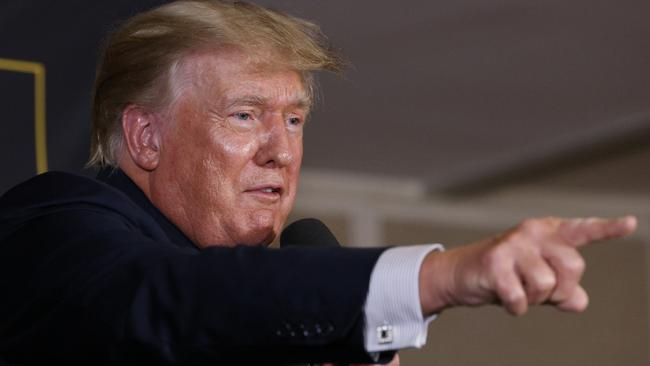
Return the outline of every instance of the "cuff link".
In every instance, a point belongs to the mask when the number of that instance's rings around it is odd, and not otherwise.
[[[393,341],[393,327],[389,325],[385,325],[377,327],[377,340],[379,344],[383,344],[392,343]]]

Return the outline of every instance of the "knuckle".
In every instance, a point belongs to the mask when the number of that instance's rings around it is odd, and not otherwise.
[[[529,303],[533,303],[537,304],[543,302],[551,295],[552,291],[556,286],[556,279],[554,275],[546,273],[548,274],[539,274],[532,276],[526,286]]]
[[[573,258],[569,259],[566,260],[564,264],[565,267],[568,272],[575,275],[580,275],[585,272],[586,267],[586,263],[584,259],[580,256],[578,255]]]
[[[520,231],[527,232],[534,231],[537,227],[539,224],[539,219],[533,218],[528,218],[530,219],[526,219],[519,224],[518,227]]]
[[[503,303],[508,304],[518,304],[525,301],[525,294],[521,291],[511,286],[506,281],[500,281],[495,285],[497,294]]]
[[[554,217],[543,217],[541,218],[532,218],[526,219],[520,223],[517,227],[518,231],[523,233],[526,235],[539,235],[546,232],[553,230],[556,225],[557,227],[558,219]]]
[[[510,254],[515,253],[530,246],[531,242],[531,236],[530,232],[526,231],[517,230],[510,233],[501,240],[495,248],[499,248],[504,256],[508,253]]]
[[[508,247],[509,248],[518,245],[518,243],[523,242],[524,235],[518,231],[514,231],[505,236],[495,245],[494,250],[506,251]]]
[[[538,291],[542,293],[545,293],[553,289],[556,285],[556,279],[554,275],[550,274],[545,274],[543,275],[538,275],[536,278],[536,284],[535,284]]]

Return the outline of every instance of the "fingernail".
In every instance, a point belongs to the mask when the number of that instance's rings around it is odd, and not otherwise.
[[[627,231],[632,232],[636,230],[637,224],[637,220],[636,216],[632,215],[628,215],[623,217],[619,221],[625,225],[626,232]]]

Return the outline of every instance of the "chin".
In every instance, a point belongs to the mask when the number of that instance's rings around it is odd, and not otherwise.
[[[266,246],[270,245],[277,235],[276,231],[271,228],[253,228],[249,229],[243,230],[232,237],[232,241],[227,242],[210,240],[199,241],[198,247],[205,248],[215,246],[230,247],[234,247],[242,245],[245,246]]]
[[[242,238],[237,245],[256,246],[268,246],[275,238],[277,234],[272,228],[267,228],[261,229],[262,228],[250,231],[241,236]]]
[[[276,217],[275,213],[271,212],[265,210],[265,211],[254,213],[250,219],[249,223],[240,236],[240,244],[255,246],[268,245],[274,240],[277,235],[276,225]],[[281,227],[281,225],[277,225],[277,227]]]

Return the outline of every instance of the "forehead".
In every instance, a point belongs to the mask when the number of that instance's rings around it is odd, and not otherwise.
[[[195,53],[185,56],[178,65],[172,76],[172,82],[174,89],[189,92],[188,87],[208,98],[226,103],[230,100],[248,96],[258,97],[262,99],[282,103],[302,104],[308,107],[311,102],[309,94],[305,86],[305,81],[302,73],[279,63],[264,62],[260,57],[252,57],[239,51],[218,51]]]

